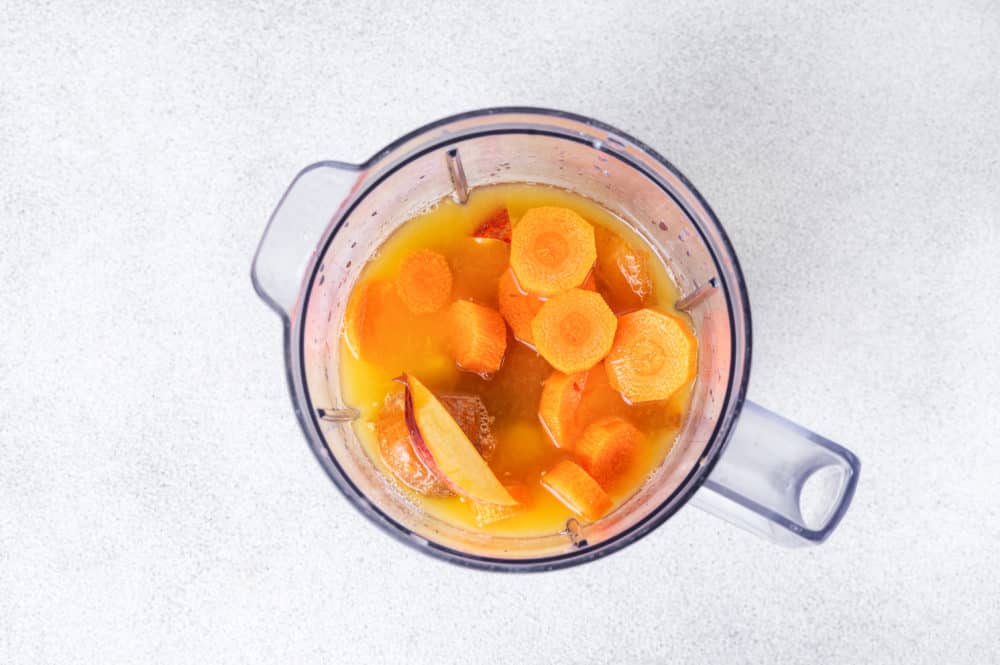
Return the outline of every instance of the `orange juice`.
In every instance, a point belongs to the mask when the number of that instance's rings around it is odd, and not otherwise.
[[[669,453],[689,404],[691,376],[662,400],[630,401],[624,395],[632,379],[605,366],[606,349],[575,364],[561,385],[553,363],[560,350],[549,346],[540,354],[530,331],[551,332],[537,322],[537,308],[572,290],[580,300],[603,300],[610,312],[610,334],[616,334],[615,321],[639,309],[667,315],[689,330],[685,315],[674,309],[679,293],[654,251],[621,220],[588,199],[548,186],[517,184],[474,189],[463,206],[448,198],[401,226],[370,259],[353,289],[341,338],[341,385],[346,402],[361,412],[353,428],[371,458],[403,494],[429,514],[459,526],[500,535],[527,536],[549,534],[563,529],[569,517],[588,522],[613,509],[636,491]],[[506,234],[511,226],[516,237],[527,212],[538,208],[571,210],[593,228],[591,243],[597,255],[581,283],[579,271],[571,272],[546,295],[530,294],[536,304],[519,314],[501,306],[498,293],[523,292]],[[459,479],[442,477],[442,468],[453,461],[434,457],[447,454],[443,440],[423,447],[411,437],[429,437],[419,413],[406,417],[406,395],[398,377],[411,376],[437,398],[411,392],[411,403],[440,401],[465,436],[448,422],[432,425],[446,428],[480,475],[489,475],[507,490],[510,500],[495,504],[474,499]],[[609,500],[584,510],[559,491],[559,482],[576,483],[580,473],[587,488]],[[545,385],[551,393],[577,390],[563,417],[542,421],[540,406]],[[642,369],[651,362],[646,352],[633,351],[630,359]],[[573,339],[582,326],[553,333],[556,339]],[[554,261],[562,260],[562,241],[553,244]],[[470,443],[486,465],[468,457]],[[619,325],[615,345],[627,329],[644,329]]]

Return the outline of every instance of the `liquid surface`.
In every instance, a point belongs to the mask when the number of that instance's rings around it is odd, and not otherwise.
[[[341,384],[345,402],[361,411],[353,429],[371,458],[404,495],[432,516],[460,526],[497,535],[528,536],[550,534],[562,530],[569,517],[581,519],[538,482],[545,471],[572,455],[554,445],[537,416],[542,384],[554,369],[530,347],[518,341],[507,330],[507,346],[501,370],[487,377],[458,369],[448,350],[448,321],[443,311],[414,315],[390,288],[384,295],[377,327],[369,331],[378,353],[361,361],[353,353],[346,335],[341,335]],[[431,249],[446,257],[453,275],[452,299],[466,299],[496,309],[498,279],[508,269],[509,243],[474,238],[471,234],[486,219],[505,206],[514,225],[531,207],[558,206],[574,210],[601,232],[610,231],[646,257],[652,287],[642,306],[685,318],[673,308],[679,293],[655,253],[626,224],[593,202],[562,190],[536,185],[501,185],[473,190],[464,206],[446,198],[428,212],[405,223],[383,245],[364,268],[354,291],[396,278],[404,258],[419,250]],[[394,379],[405,373],[414,375],[438,395],[478,395],[489,412],[493,451],[487,462],[501,483],[517,485],[526,501],[514,514],[495,521],[484,519],[482,506],[458,496],[427,496],[413,491],[397,481],[380,456],[376,426],[388,395],[401,393],[402,387]],[[605,488],[616,507],[634,493],[665,458],[677,435],[690,400],[690,386],[683,388],[666,401],[629,404],[611,387],[601,364],[589,373],[580,410],[591,420],[610,415],[624,416],[647,435],[632,464]]]

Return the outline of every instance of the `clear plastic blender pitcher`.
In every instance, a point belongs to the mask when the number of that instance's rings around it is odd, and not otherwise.
[[[818,544],[828,537],[844,516],[857,484],[860,462],[850,451],[744,399],[750,368],[751,335],[749,302],[742,274],[729,240],[709,206],[678,170],[644,144],[598,121],[562,112],[527,108],[498,108],[465,113],[427,125],[394,142],[361,165],[325,161],[305,168],[294,180],[271,217],[253,262],[252,279],[258,294],[283,318],[287,378],[296,414],[317,460],[337,487],[362,513],[390,534],[420,550],[455,563],[494,570],[523,571],[547,570],[582,563],[618,550],[654,530],[687,502],[786,546]],[[630,224],[651,245],[684,295],[677,307],[689,313],[699,340],[699,365],[687,418],[667,459],[631,498],[595,523],[570,520],[561,532],[535,537],[502,537],[467,530],[425,514],[390,482],[353,433],[351,422],[357,412],[341,398],[339,335],[349,293],[367,260],[396,228],[448,195],[463,203],[472,188],[503,183],[536,183],[562,188],[592,199]]]

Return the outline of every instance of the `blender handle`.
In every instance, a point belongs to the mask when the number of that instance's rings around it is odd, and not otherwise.
[[[305,272],[325,230],[360,182],[360,168],[353,165],[327,161],[308,166],[296,176],[271,216],[260,242],[252,264],[251,277],[255,289],[262,299],[283,317],[290,318],[299,297]]]
[[[744,405],[729,443],[702,487],[690,500],[693,505],[767,539],[788,546],[814,545],[823,542],[837,526],[852,500],[860,472],[860,461],[853,453],[833,442],[747,400]]]

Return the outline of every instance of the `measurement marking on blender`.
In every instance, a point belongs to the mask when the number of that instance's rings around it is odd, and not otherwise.
[[[466,178],[460,156],[456,148],[452,148],[447,151],[446,156],[446,160],[453,185],[455,189],[455,197],[457,202],[464,205],[468,199],[468,187]]]
[[[320,419],[329,422],[350,422],[360,417],[360,412],[356,409],[348,407],[348,408],[332,409],[316,408],[317,415]]]
[[[682,311],[686,311],[698,305],[710,296],[717,291],[717,280],[713,277],[709,282],[696,289],[694,292],[682,298],[675,303],[675,308]]]

